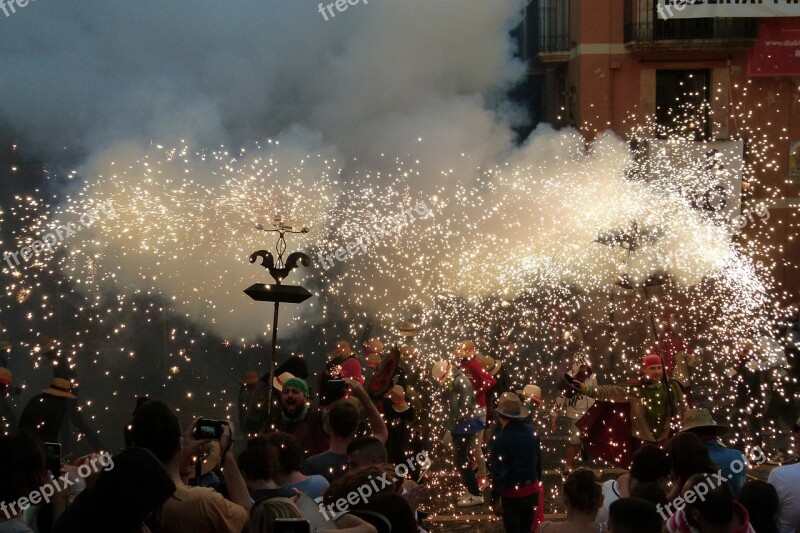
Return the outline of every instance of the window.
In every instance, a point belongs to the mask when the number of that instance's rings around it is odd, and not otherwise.
[[[663,138],[672,135],[693,137],[697,140],[709,139],[711,133],[710,108],[710,70],[659,70],[656,74],[656,118],[659,129],[658,136]]]

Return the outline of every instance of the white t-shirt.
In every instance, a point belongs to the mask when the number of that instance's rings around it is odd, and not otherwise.
[[[595,522],[600,523],[608,523],[609,509],[610,505],[615,501],[621,498],[619,491],[618,483],[616,479],[611,479],[604,482],[602,486],[602,493],[604,497],[603,504],[599,510],[596,517]]]
[[[795,533],[797,528],[800,523],[800,463],[774,468],[768,478],[768,482],[775,487],[778,494],[780,502],[780,510],[778,523],[779,533]]]

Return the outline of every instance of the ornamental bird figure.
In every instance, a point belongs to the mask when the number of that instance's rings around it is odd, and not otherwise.
[[[249,262],[252,264],[256,262],[258,257],[261,257],[261,266],[267,269],[275,280],[277,284],[281,284],[282,280],[286,278],[293,270],[299,266],[298,262],[307,267],[310,266],[310,258],[305,254],[301,252],[295,252],[289,255],[284,264],[279,258],[279,266],[275,267],[275,261],[273,256],[268,250],[259,250],[252,253],[249,257]]]

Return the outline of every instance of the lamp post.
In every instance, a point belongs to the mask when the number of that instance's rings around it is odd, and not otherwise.
[[[287,247],[285,237],[286,233],[305,234],[309,229],[304,227],[299,230],[295,230],[290,226],[284,224],[279,215],[274,217],[273,224],[273,229],[265,229],[262,224],[257,224],[256,228],[261,231],[278,233],[278,240],[276,244],[277,263],[269,250],[258,250],[249,255],[249,261],[252,265],[260,257],[262,266],[267,269],[274,280],[276,284],[255,283],[243,291],[254,300],[274,302],[274,312],[272,334],[272,341],[268,387],[269,387],[267,412],[267,418],[271,417],[274,373],[276,364],[277,330],[278,326],[279,306],[280,302],[301,303],[313,295],[300,285],[283,285],[282,281],[296,268],[301,264],[306,267],[310,266],[310,258],[302,252],[295,252],[290,254],[284,262],[283,256]]]

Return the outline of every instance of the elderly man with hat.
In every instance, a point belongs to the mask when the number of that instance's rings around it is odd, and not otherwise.
[[[496,413],[502,429],[496,434],[491,448],[490,465],[492,477],[491,502],[495,515],[503,517],[503,524],[506,532],[527,533],[531,531],[538,499],[539,483],[541,476],[541,453],[540,440],[525,422],[530,413],[530,409],[524,405],[517,394],[506,392],[500,396]]]
[[[690,432],[696,434],[704,443],[712,460],[727,480],[734,496],[738,496],[739,492],[746,481],[746,473],[743,467],[736,471],[730,466],[738,462],[742,465],[747,465],[744,454],[738,450],[725,447],[720,441],[719,437],[728,433],[730,428],[716,423],[707,409],[699,408],[685,410],[681,432]]]
[[[675,380],[670,380],[668,389],[665,383],[662,361],[659,355],[649,354],[642,359],[642,380],[626,385],[606,385],[590,386],[571,377],[571,385],[582,394],[595,398],[599,402],[629,403],[630,408],[629,417],[632,441],[628,451],[633,452],[645,442],[664,447],[670,436],[674,417],[680,420],[685,410],[685,404],[680,386]],[[595,424],[604,424],[605,420],[596,417]],[[630,454],[624,462],[630,463]],[[597,408],[597,403],[592,409]]]
[[[444,399],[447,413],[446,427],[452,436],[454,451],[454,461],[468,493],[458,500],[457,505],[461,507],[480,505],[484,503],[484,499],[479,488],[476,476],[470,465],[469,456],[472,441],[476,438],[477,433],[486,427],[478,415],[478,410],[472,385],[459,367],[446,360],[436,361],[433,367],[432,372],[435,381],[445,389]]]
[[[325,428],[325,418],[322,412],[310,407],[308,384],[302,379],[298,377],[277,376],[276,381],[282,377],[287,379],[276,384],[277,389],[279,385],[281,409],[274,414],[270,429],[291,434],[299,441],[305,453],[306,457],[322,453],[329,448],[329,436]]]

